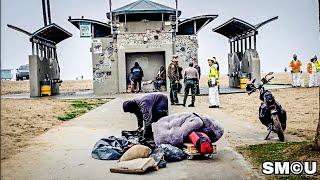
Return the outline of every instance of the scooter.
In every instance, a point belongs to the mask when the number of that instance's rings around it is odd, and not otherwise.
[[[280,141],[284,142],[285,138],[284,135],[284,131],[286,128],[286,122],[287,118],[286,116],[286,112],[282,107],[275,99],[271,92],[270,91],[265,89],[264,85],[268,83],[274,78],[273,76],[269,78],[267,77],[272,75],[274,73],[272,72],[271,72],[261,79],[261,84],[257,87],[254,85],[255,79],[251,80],[247,85],[246,92],[247,90],[248,95],[250,95],[254,92],[259,91],[260,93],[260,99],[262,102],[259,109],[259,118],[262,124],[263,124],[267,127],[268,131],[268,133],[265,139],[266,140],[268,140],[271,132],[275,132],[277,134]]]

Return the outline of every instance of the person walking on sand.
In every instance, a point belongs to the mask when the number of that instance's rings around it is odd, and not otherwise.
[[[208,58],[208,64],[210,68],[209,73],[208,85],[209,87],[209,98],[210,104],[209,108],[219,108],[220,104],[219,97],[219,92],[218,88],[219,78],[218,64],[215,57],[212,57]]]
[[[301,68],[302,64],[300,60],[297,59],[297,55],[295,53],[293,56],[293,61],[292,59],[289,65],[290,69],[291,67],[292,81],[292,86],[295,87],[301,87],[301,72],[302,74]]]
[[[309,75],[309,87],[316,87],[317,85],[317,80],[316,67],[315,63],[316,59],[314,58],[312,58],[308,64],[307,67],[307,71]]]
[[[189,92],[190,88],[191,90],[192,97],[191,104],[188,105],[188,107],[194,107],[196,91],[196,84],[199,80],[199,75],[197,69],[193,67],[194,65],[191,61],[189,64],[189,67],[185,69],[184,76],[185,89],[184,94],[183,106],[185,107],[187,99]]]

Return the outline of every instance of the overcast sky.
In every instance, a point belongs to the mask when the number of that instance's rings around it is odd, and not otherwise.
[[[320,48],[319,23],[318,15],[319,11],[318,0],[197,0],[180,0],[179,8],[182,12],[181,18],[188,18],[194,16],[208,14],[216,14],[220,16],[200,31],[199,36],[199,58],[200,64],[204,72],[208,71],[206,60],[208,56],[216,56],[220,63],[222,73],[227,73],[227,54],[229,51],[229,45],[227,39],[221,35],[212,32],[212,29],[220,25],[233,17],[244,20],[252,24],[256,24],[275,16],[279,16],[279,19],[264,26],[259,30],[259,34],[257,38],[257,48],[261,61],[261,67],[262,71],[283,71],[288,64],[294,52],[303,62],[305,71],[306,64],[315,54],[319,57]],[[52,21],[64,28],[73,34],[72,38],[67,39],[58,45],[58,55],[61,71],[62,80],[73,79],[82,75],[87,79],[92,79],[92,65],[91,54],[89,50],[92,40],[79,37],[79,30],[67,21],[69,15],[75,18],[83,16],[87,18],[106,22],[106,14],[108,7],[108,0],[50,0]],[[23,34],[10,29],[6,25],[11,24],[32,32],[44,26],[43,24],[41,0],[1,0],[1,69],[7,68],[16,69],[19,65],[28,63],[28,57],[31,53],[31,45],[27,36]],[[135,0],[113,0],[113,9],[118,8],[134,1]],[[174,0],[154,0],[154,1],[168,6],[175,7]]]

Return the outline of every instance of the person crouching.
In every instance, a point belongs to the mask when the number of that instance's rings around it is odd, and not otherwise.
[[[159,93],[152,93],[139,97],[135,98],[131,100],[125,101],[123,104],[123,108],[124,112],[129,112],[135,114],[137,118],[138,126],[138,130],[142,129],[144,123],[144,131],[143,135],[146,140],[153,140],[152,123],[157,121],[161,118],[168,115],[168,99],[166,95]]]

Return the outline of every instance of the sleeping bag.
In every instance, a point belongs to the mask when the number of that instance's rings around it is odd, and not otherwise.
[[[159,122],[154,123],[154,129],[153,127],[154,134],[154,138],[156,145],[165,144],[170,144],[174,146],[178,146],[183,144],[184,140],[186,140],[191,132],[195,131],[198,132],[202,132],[206,133],[209,137],[212,143],[213,143],[220,139],[223,134],[224,130],[221,124],[217,121],[205,115],[188,112],[180,113],[170,115],[162,118],[157,121]]]

